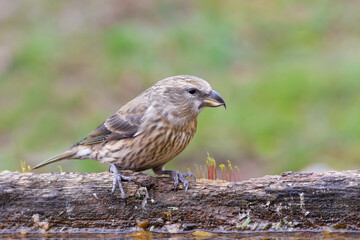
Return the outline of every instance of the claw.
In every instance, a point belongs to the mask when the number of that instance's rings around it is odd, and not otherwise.
[[[183,174],[180,172],[176,170],[172,170],[170,174],[170,177],[173,178],[174,182],[174,189],[176,190],[180,179],[180,182],[182,182],[185,188],[185,192],[189,191],[188,190],[189,183],[188,182],[185,178],[187,177],[191,177],[195,179],[193,180],[196,180],[195,175],[194,177],[193,173],[189,172]]]
[[[128,181],[132,181],[132,178],[130,177],[125,176],[121,174],[120,170],[113,164],[111,164],[111,166],[109,170],[114,173],[113,182],[112,193],[114,193],[117,185],[118,185],[121,192],[121,194],[122,198],[126,200],[126,195],[123,188],[122,184],[122,180]]]
[[[165,170],[164,171],[163,166],[158,166],[160,167],[153,168],[154,173],[158,175],[168,174],[174,181],[174,188],[176,191],[179,181],[182,182],[185,188],[185,192],[187,192],[189,184],[187,180],[184,178],[188,177],[192,177],[195,181],[196,179],[193,173],[189,172],[183,174],[180,172],[176,170]]]

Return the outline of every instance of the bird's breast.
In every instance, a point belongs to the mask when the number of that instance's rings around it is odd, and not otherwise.
[[[156,122],[147,125],[142,133],[133,138],[123,139],[122,140],[109,142],[105,147],[113,151],[105,151],[103,162],[111,162],[124,169],[139,171],[149,169],[163,165],[172,159],[184,150],[193,137],[196,131],[197,121],[195,119],[182,126],[174,126],[167,122]]]
[[[184,150],[190,141],[193,137],[196,131],[196,127],[197,123],[195,118],[195,121],[189,121],[186,125],[180,126],[176,126],[169,124],[160,123],[155,124],[148,128],[149,130],[148,132],[144,132],[143,137],[139,138],[142,142],[139,142],[139,157],[136,159],[134,159],[134,166],[136,170],[140,171],[152,168],[163,165],[172,159]]]

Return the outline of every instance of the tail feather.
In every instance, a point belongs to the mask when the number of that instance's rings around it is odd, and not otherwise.
[[[65,159],[70,159],[76,155],[77,151],[76,149],[71,149],[59,155],[52,158],[46,160],[37,165],[31,169],[31,170],[39,168],[51,163],[52,163]]]

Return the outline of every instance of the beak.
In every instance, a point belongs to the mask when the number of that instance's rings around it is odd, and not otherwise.
[[[213,107],[224,106],[225,110],[226,109],[226,105],[222,97],[214,90],[212,90],[209,95],[205,97],[201,105],[201,107]]]

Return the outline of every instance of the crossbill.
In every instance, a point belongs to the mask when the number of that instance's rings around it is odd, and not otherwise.
[[[183,174],[176,170],[164,170],[164,165],[184,150],[196,132],[198,114],[206,107],[226,106],[222,97],[215,91],[211,87],[207,81],[194,76],[181,75],[167,78],[159,81],[122,107],[87,136],[66,151],[37,165],[33,169],[39,168],[48,164],[65,159],[91,159],[110,164],[110,169],[114,174],[112,193],[118,185],[123,198],[127,198],[122,186],[122,180],[131,180],[131,178],[123,175],[121,170],[141,171],[151,169],[158,175],[168,174],[174,181],[175,189],[177,188],[179,181],[183,183],[187,192],[189,182],[184,178],[189,177],[195,178],[193,174],[189,172]]]

